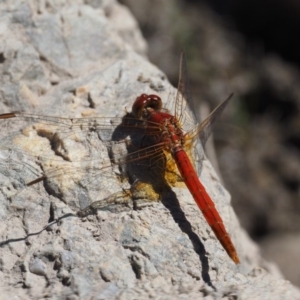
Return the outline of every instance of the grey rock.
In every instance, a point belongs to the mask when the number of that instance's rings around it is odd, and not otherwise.
[[[33,262],[30,263],[29,268],[30,272],[41,276],[46,274],[45,271],[45,266],[43,262],[39,259],[35,258]]]
[[[53,119],[13,120],[2,121],[0,175],[1,204],[0,208],[1,296],[7,299],[13,296],[23,299],[40,298],[46,296],[53,299],[186,299],[234,297],[238,299],[264,299],[266,294],[271,299],[300,299],[298,291],[288,282],[265,271],[261,267],[275,273],[271,267],[260,258],[259,251],[242,230],[230,205],[230,196],[221,185],[209,162],[204,160],[201,180],[214,200],[241,258],[241,266],[234,265],[206,223],[186,188],[176,187],[164,195],[162,202],[156,201],[137,210],[132,209],[100,211],[85,218],[78,218],[75,213],[89,203],[105,198],[111,200],[110,195],[119,196],[120,191],[131,186],[126,178],[122,178],[123,170],[106,168],[102,175],[96,171],[125,150],[110,141],[112,130],[101,132],[89,131],[83,126],[76,127],[76,121],[60,121],[64,129],[56,132],[53,125]],[[87,116],[114,117],[122,118],[136,97],[142,93],[158,93],[165,100],[176,91],[165,79],[163,73],[144,59],[146,47],[135,22],[125,8],[113,1],[89,1],[84,5],[79,1],[7,1],[0,4],[1,14],[5,16],[0,22],[0,28],[3,33],[1,45],[4,61],[0,66],[1,113],[21,110],[31,113],[73,118]],[[53,170],[46,180],[27,187],[27,183],[37,178],[48,170]],[[44,231],[43,227],[57,218],[60,218]],[[171,107],[172,101],[164,102]],[[70,129],[75,130],[75,135],[70,133]]]

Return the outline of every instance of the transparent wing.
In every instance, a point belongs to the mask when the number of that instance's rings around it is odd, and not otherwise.
[[[162,159],[162,145],[156,144],[140,150],[141,140],[145,139],[145,129],[142,123],[132,118],[93,118],[69,119],[16,113],[12,115],[10,114],[1,115],[0,118],[7,119],[11,117],[17,120],[25,122],[27,126],[21,134],[17,132],[3,139],[0,148],[0,173],[6,177],[14,179],[14,186],[11,190],[17,190],[42,181],[46,181],[46,187],[51,190],[51,193],[67,201],[65,198],[72,198],[76,194],[83,198],[97,199],[107,197],[111,190],[120,189],[120,181],[124,181],[124,175],[128,170],[132,171],[134,166],[141,164],[146,160],[150,161]],[[130,177],[137,177],[132,173]],[[119,125],[114,123],[122,121]],[[27,123],[32,123],[31,127]],[[100,191],[102,196],[98,196]]]
[[[188,79],[186,61],[185,54],[182,50],[180,58],[179,75],[178,87],[176,95],[175,106],[175,115],[180,124],[185,132],[187,132],[186,135],[185,149],[194,165],[197,170],[198,175],[202,174],[201,173],[202,167],[202,162],[204,158],[204,152],[203,148],[212,131],[212,127],[215,121],[222,112],[228,103],[232,96],[232,94],[215,109],[204,121],[197,125],[197,122],[195,117],[188,104],[193,104],[188,84]],[[197,141],[199,138],[200,142]]]
[[[9,113],[0,115],[0,119],[3,119],[0,125],[7,127],[8,129],[13,126],[16,128],[25,128],[31,125],[41,134],[47,135],[56,133],[60,133],[62,137],[67,138],[70,134],[73,135],[77,133],[80,136],[86,137],[87,133],[94,132],[98,132],[100,137],[104,140],[114,139],[113,133],[115,132],[116,128],[122,126],[128,128],[128,130],[134,130],[136,127],[139,131],[143,126],[143,124],[128,114],[124,117],[96,117],[74,118],[65,118],[50,116],[38,115],[19,112],[14,113]]]
[[[180,124],[185,132],[193,131],[197,126],[197,122],[195,116],[191,110],[189,104],[191,105],[193,103],[189,88],[188,81],[189,83],[187,71],[186,59],[184,51],[182,51],[180,57],[179,71],[179,75],[177,91],[175,99],[175,115]],[[204,152],[201,144],[195,139],[186,138],[185,149],[199,176],[202,169],[202,162],[204,158]]]
[[[187,131],[191,130],[197,123],[195,117],[190,108],[188,104],[192,104],[192,97],[190,93],[189,86],[188,81],[189,83],[186,63],[186,59],[184,51],[182,51],[180,56],[179,75],[178,84],[175,103],[175,116],[181,125],[184,130]]]
[[[199,137],[203,146],[205,146],[206,142],[210,135],[211,135],[213,126],[216,120],[220,115],[223,111],[229,102],[233,95],[234,94],[230,94],[227,98],[214,109],[206,119],[197,126],[191,130],[187,133],[187,136],[192,139],[196,137]]]
[[[194,145],[194,157],[195,163],[197,170],[198,175],[200,175],[202,170],[202,163],[204,156],[204,152],[203,148],[204,148],[207,140],[212,132],[213,126],[215,122],[220,115],[223,111],[229,102],[233,95],[234,94],[230,94],[227,98],[214,109],[206,119],[196,126],[193,129],[186,133],[186,141],[187,145]],[[201,142],[201,144],[195,141],[199,139]]]

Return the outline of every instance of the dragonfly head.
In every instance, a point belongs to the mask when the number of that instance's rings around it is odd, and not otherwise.
[[[148,95],[146,94],[142,94],[138,97],[137,97],[132,107],[132,114],[138,119],[142,119],[147,117],[151,112],[155,111],[157,112],[161,110],[162,106],[162,102],[160,97],[156,95],[152,94]]]

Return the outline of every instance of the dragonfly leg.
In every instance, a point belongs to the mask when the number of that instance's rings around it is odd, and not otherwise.
[[[154,188],[152,184],[143,182],[139,180],[136,180],[132,185],[130,190],[131,190],[132,197],[133,201],[133,205],[134,209],[142,209],[143,207],[150,206],[154,203],[160,200],[161,196],[160,195]]]
[[[136,210],[140,210],[146,207],[153,206],[157,201],[157,200],[141,199],[133,199],[133,208]]]

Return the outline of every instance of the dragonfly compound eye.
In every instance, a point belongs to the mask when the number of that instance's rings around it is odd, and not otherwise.
[[[132,107],[132,113],[137,119],[141,119],[145,113],[146,108],[150,108],[155,111],[160,111],[162,107],[162,102],[160,97],[156,95],[152,94],[151,95],[143,94],[136,98],[136,99]]]

